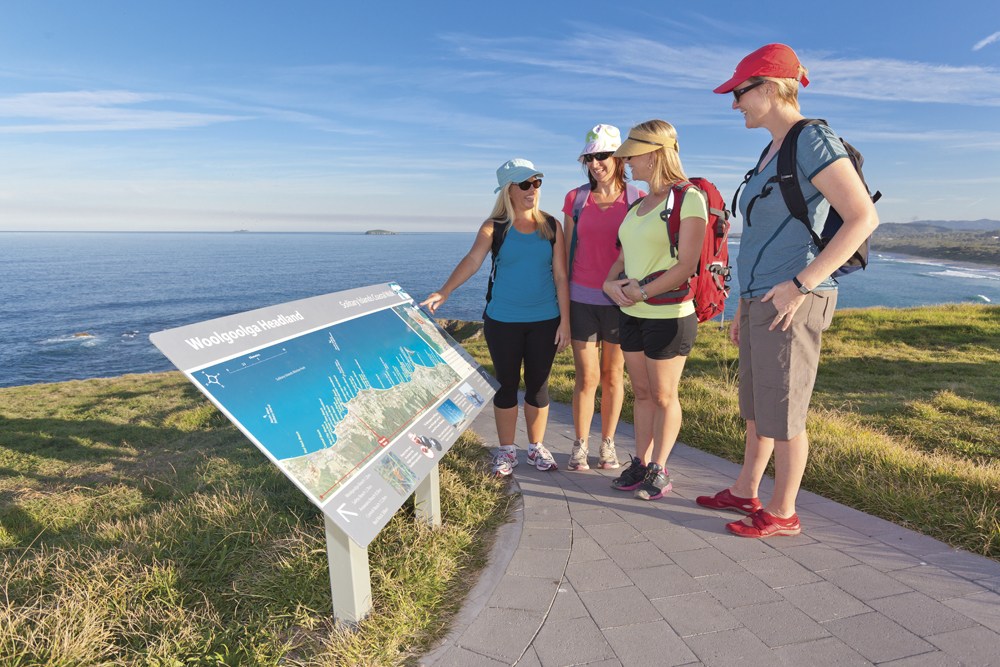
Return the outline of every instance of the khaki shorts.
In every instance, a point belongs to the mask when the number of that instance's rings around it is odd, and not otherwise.
[[[794,316],[792,324],[787,331],[767,330],[778,314],[772,302],[761,303],[760,297],[740,300],[739,359],[739,406],[742,419],[755,421],[757,435],[787,441],[805,431],[806,418],[818,367],[822,332],[830,326],[837,301],[837,292],[833,290],[809,294]]]

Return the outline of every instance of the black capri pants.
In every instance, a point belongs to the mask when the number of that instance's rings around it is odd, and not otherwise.
[[[534,407],[543,408],[549,406],[548,381],[556,350],[555,338],[560,322],[559,317],[548,320],[532,322],[499,322],[484,314],[484,334],[500,387],[493,399],[494,406],[503,409],[517,407],[517,394],[520,383],[522,364],[524,369],[525,403]]]

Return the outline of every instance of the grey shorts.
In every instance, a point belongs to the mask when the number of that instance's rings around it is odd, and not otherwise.
[[[570,301],[570,313],[571,335],[572,340],[586,342],[606,342],[612,344],[619,344],[619,308],[614,305],[596,305]]]
[[[837,292],[833,290],[809,294],[794,316],[792,324],[787,331],[767,330],[778,314],[772,302],[762,303],[759,297],[740,300],[739,349],[739,405],[742,418],[754,421],[758,435],[787,441],[805,431],[806,418],[818,368],[822,332],[830,326],[837,301]]]

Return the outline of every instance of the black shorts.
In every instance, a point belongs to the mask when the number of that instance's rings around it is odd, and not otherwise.
[[[597,305],[571,301],[570,308],[571,338],[576,341],[589,342],[606,342],[612,344],[619,344],[619,308],[614,305]]]
[[[654,319],[638,318],[622,312],[620,318],[620,338],[622,352],[644,352],[646,357],[657,360],[671,359],[677,356],[689,356],[696,338],[698,321],[695,313],[681,318],[663,319]]]

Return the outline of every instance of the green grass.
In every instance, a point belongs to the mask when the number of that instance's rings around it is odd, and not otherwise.
[[[333,624],[322,515],[288,480],[177,373],[1,389],[0,394],[0,660],[3,665],[347,665],[397,665],[424,651],[442,633],[488,554],[492,531],[506,517],[509,501],[503,484],[490,478],[486,450],[469,434],[456,443],[440,466],[443,528],[434,531],[416,522],[411,501],[404,506],[369,547],[374,612],[352,633]]]
[[[489,552],[490,536],[509,508],[503,484],[490,478],[482,445],[465,435],[443,460],[441,470],[443,529],[431,530],[415,521],[412,504],[405,505],[369,547],[374,609],[355,633],[333,625],[322,517],[294,486],[178,373],[0,389],[0,665],[384,665],[409,663],[441,635]],[[875,309],[840,312],[828,334],[809,424],[811,452],[804,488],[992,558],[1000,560],[1000,382],[1000,307],[962,305],[901,310]],[[717,326],[703,324],[681,386],[684,415],[683,441],[735,461],[742,459],[743,427],[736,408],[736,353]],[[555,400],[570,401],[573,382],[571,354],[558,355],[550,386]],[[482,338],[465,344],[490,369]],[[630,388],[624,413],[631,419]]]
[[[808,425],[811,450],[803,488],[979,554],[1000,560],[1000,403],[1000,306],[951,305],[906,309],[878,308],[840,311],[823,340],[823,352]],[[744,429],[736,401],[737,352],[716,324],[703,324],[680,387],[684,420],[680,435],[682,442],[737,462],[742,462]],[[571,401],[573,382],[571,354],[565,351],[557,357],[550,384],[554,400]],[[489,364],[484,342],[465,345],[481,363]],[[632,421],[632,394],[627,379],[623,419]]]

